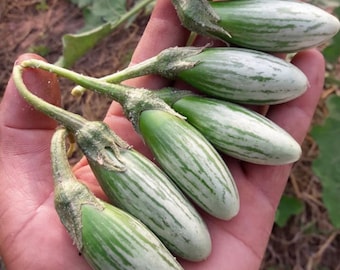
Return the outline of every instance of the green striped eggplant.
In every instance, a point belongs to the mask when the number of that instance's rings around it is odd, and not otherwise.
[[[199,261],[207,258],[211,251],[211,241],[209,232],[204,222],[198,213],[188,200],[172,181],[151,161],[133,149],[126,147],[119,147],[118,160],[115,152],[103,143],[101,137],[110,138],[112,132],[103,122],[91,122],[90,124],[77,132],[75,137],[78,144],[86,156],[90,166],[103,190],[112,203],[116,206],[126,211],[139,219],[155,233],[172,253],[176,255],[191,261]],[[121,163],[125,165],[125,170],[115,170],[106,165],[107,162],[97,158],[96,155],[91,154],[93,145],[98,143],[104,146],[105,155],[115,163]]]
[[[305,49],[318,46],[326,42],[336,35],[340,28],[339,20],[334,16],[314,5],[298,1],[270,0],[233,0],[229,1],[208,2],[220,19],[217,24],[230,34],[229,36],[222,33],[219,37],[228,42],[242,47],[271,52],[294,52]]]
[[[288,133],[276,124],[262,115],[236,104],[220,100],[196,96],[188,96],[180,99],[172,105],[175,110],[187,118],[187,121],[194,126],[220,151],[238,159],[256,164],[279,165],[290,163],[297,161],[301,155],[301,147]]]
[[[239,210],[239,198],[237,189],[232,176],[223,160],[212,145],[206,139],[202,134],[184,120],[170,113],[160,110],[144,110],[140,116],[139,129],[145,142],[150,148],[163,170],[167,173],[186,195],[192,199],[197,205],[210,214],[218,218],[227,220],[235,216]]]
[[[158,238],[142,223],[138,220],[125,212],[108,204],[101,202],[103,209],[101,210],[90,204],[82,205],[81,212],[82,224],[83,254],[87,259],[93,269],[101,270],[105,269],[128,270],[134,269],[138,270],[171,269],[175,270],[183,269]]]
[[[197,64],[192,68],[182,70],[177,73],[177,77],[188,83],[196,88],[201,92],[212,97],[243,103],[254,104],[273,104],[282,103],[293,99],[303,94],[306,90],[308,86],[308,80],[304,74],[294,65],[274,56],[261,52],[252,50],[235,48],[207,48],[200,53],[194,56],[190,57],[190,61],[197,61]]]
[[[59,129],[55,133],[52,139],[51,146],[51,156],[55,188],[55,208],[61,220],[80,252],[92,268],[96,270],[150,270],[159,269],[184,270],[181,266],[158,238],[140,221],[124,211],[96,198],[94,194],[83,184],[76,179],[68,163],[65,144],[65,129]]]

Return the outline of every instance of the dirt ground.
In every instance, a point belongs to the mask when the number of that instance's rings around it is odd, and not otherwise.
[[[303,145],[303,155],[300,161],[295,164],[286,189],[286,194],[291,194],[302,200],[304,205],[304,210],[301,214],[294,216],[284,228],[274,226],[263,264],[262,269],[284,270],[288,269],[297,270],[303,269],[340,270],[340,237],[334,230],[328,220],[327,214],[321,198],[321,187],[319,181],[311,169],[311,163],[317,154],[317,146],[309,135]],[[66,33],[73,33],[83,25],[81,13],[77,8],[66,0],[46,0],[47,9],[40,9],[38,5],[46,1],[32,0],[0,0],[0,100],[10,75],[14,60],[19,54],[41,48],[48,48],[45,57],[48,61],[53,63],[60,56],[62,47],[61,40],[62,35]],[[93,76],[98,77],[119,69],[125,66],[144,29],[149,15],[141,14],[136,21],[127,29],[123,28],[106,38],[75,65],[73,69],[79,72]],[[111,101],[103,97],[90,92],[79,99],[75,99],[69,95],[68,91],[71,86],[65,81],[61,81],[63,92],[63,105],[66,109],[83,115],[89,119],[101,119]],[[314,123],[320,123],[324,118],[326,114],[322,99],[315,114]],[[329,90],[325,86],[325,93]]]

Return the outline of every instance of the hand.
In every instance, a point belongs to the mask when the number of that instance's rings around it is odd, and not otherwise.
[[[43,269],[56,270],[64,269],[83,270],[90,269],[78,252],[56,214],[53,203],[53,182],[51,174],[49,146],[56,124],[53,120],[32,109],[18,94],[12,79],[10,79],[0,107],[0,253],[8,270],[18,269],[35,270]],[[236,180],[240,195],[241,206],[239,214],[230,221],[221,221],[203,214],[212,236],[213,252],[206,261],[199,263],[181,262],[186,270],[212,270],[225,269],[254,270],[259,268],[263,257],[273,224],[276,209],[291,170],[291,165],[281,166],[260,166],[238,161],[230,158],[225,159]],[[307,50],[296,55],[292,61],[309,77],[310,86],[307,92],[296,100],[281,105],[271,106],[268,111],[267,116],[289,132],[301,144],[308,129],[323,86],[324,74],[324,61],[321,54],[316,50]],[[184,46],[189,33],[182,28],[169,0],[159,0],[144,34],[133,56],[132,65],[154,55],[165,48],[173,46]],[[54,104],[60,104],[60,95],[57,81],[54,75],[41,70],[28,70],[24,71],[24,80],[29,89],[33,89],[41,97]],[[151,156],[122,113],[121,107],[116,103],[112,103],[105,120],[123,138],[144,154]],[[84,159],[74,167],[75,174],[91,188],[97,196],[103,197],[103,193],[95,181]],[[146,76],[125,82],[129,85],[150,88],[159,88],[166,85],[167,81],[156,76]],[[39,58],[35,55],[27,54],[20,57],[18,61],[30,58]]]

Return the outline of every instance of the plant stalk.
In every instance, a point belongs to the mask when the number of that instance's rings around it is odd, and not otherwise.
[[[86,121],[85,119],[78,115],[67,111],[59,107],[53,105],[47,102],[33,94],[29,91],[24,82],[22,74],[24,69],[24,65],[16,65],[13,70],[13,79],[16,85],[18,91],[23,98],[36,109],[40,111],[62,124],[71,131],[74,131],[82,127]]]
[[[122,105],[126,116],[133,124],[138,131],[138,125],[140,113],[144,110],[151,109],[157,109],[166,111],[179,117],[183,118],[161,99],[154,94],[154,91],[142,88],[135,88],[122,85],[103,82],[102,80],[79,74],[73,71],[39,60],[33,59],[22,61],[21,66],[25,67],[38,68],[56,73],[58,75],[67,78],[80,85],[88,89],[92,89],[94,91],[108,96]]]
[[[174,47],[165,49],[155,56],[145,60],[137,64],[128,67],[122,70],[106,76],[97,79],[104,82],[113,83],[119,83],[128,79],[134,78],[150,74],[158,74],[166,78],[171,79],[175,78],[177,73],[183,70],[189,69],[193,67],[198,63],[195,61],[190,60],[190,56],[195,56],[203,51],[205,47]],[[72,89],[71,93],[76,96],[80,96],[86,91],[85,87],[81,86],[77,86]]]
[[[35,59],[30,59],[22,62],[21,65],[23,67],[37,68],[51,72],[52,72],[62,77],[64,77],[82,86],[95,91],[99,93],[104,94],[109,96],[115,100],[121,103],[125,102],[129,91],[131,88],[126,86],[120,85],[115,85],[104,82],[89,76],[83,75],[73,71],[39,60]]]
[[[111,24],[111,29],[115,29],[127,21],[133,16],[137,14],[139,12],[145,7],[155,1],[156,0],[142,0],[140,1],[139,1],[129,10],[125,13],[116,21]]]
[[[86,186],[78,181],[73,173],[67,158],[65,142],[66,136],[66,129],[57,129],[53,136],[51,143],[51,159],[54,184],[54,201],[55,207],[61,221],[71,236],[79,251],[81,251],[83,246],[82,239],[82,230],[81,209],[82,205],[90,204],[98,208],[98,210],[104,210],[103,206],[98,202],[96,198],[89,190]]]
[[[73,75],[74,72],[69,72],[65,69],[52,65],[42,61],[32,59],[15,66],[13,72],[13,77],[18,90],[25,100],[38,110],[44,113],[66,127],[74,135],[77,142],[88,159],[99,160],[98,162],[102,162],[109,170],[117,170],[121,171],[125,170],[125,165],[121,162],[119,148],[129,148],[128,144],[115,134],[104,122],[98,121],[89,121],[79,115],[67,111],[51,104],[34,95],[28,90],[23,81],[22,73],[27,64],[47,70],[51,72],[58,70],[60,74]],[[111,149],[114,154],[115,158],[108,154],[108,149]]]

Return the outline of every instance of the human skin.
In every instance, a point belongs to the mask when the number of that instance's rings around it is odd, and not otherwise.
[[[64,269],[83,270],[90,269],[73,244],[55,211],[53,201],[53,181],[51,173],[50,154],[50,141],[57,124],[46,116],[32,109],[19,95],[12,79],[10,79],[0,106],[0,253],[8,270],[38,270],[42,269],[57,270]],[[222,221],[202,213],[212,236],[212,253],[206,261],[194,263],[179,260],[186,270],[225,270],[229,269],[248,270],[259,269],[268,241],[274,221],[275,212],[293,165],[275,166],[256,165],[225,157],[226,162],[234,177],[240,194],[240,213],[230,221]],[[280,105],[270,106],[266,115],[292,135],[301,144],[307,133],[323,87],[325,63],[322,55],[314,49],[297,53],[292,62],[307,75],[310,85],[305,94],[294,100]],[[190,33],[181,27],[170,0],[158,0],[147,28],[134,53],[131,64],[135,64],[156,54],[165,48],[173,46],[184,46]],[[36,94],[52,104],[60,105],[60,93],[56,75],[37,69],[26,69],[24,73],[24,82]],[[143,144],[140,136],[136,134],[130,122],[125,118],[119,105],[113,102],[104,120],[119,135],[139,151],[150,157],[150,152]],[[86,183],[98,197],[106,199],[98,185],[84,158],[73,168],[77,178]],[[156,89],[167,85],[168,81],[157,76],[146,76],[124,82],[132,86]],[[30,54],[26,54],[19,57],[16,63],[28,59],[41,57]]]

